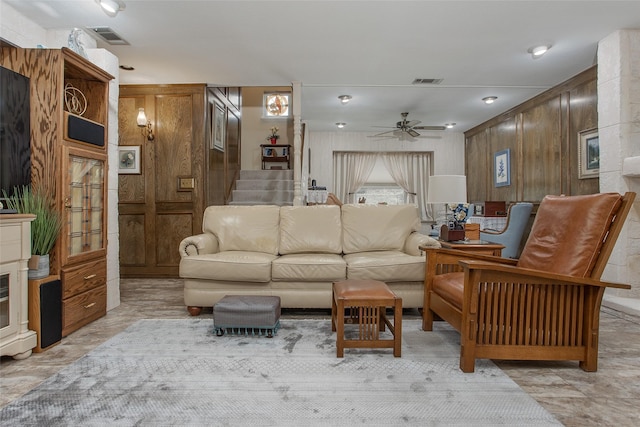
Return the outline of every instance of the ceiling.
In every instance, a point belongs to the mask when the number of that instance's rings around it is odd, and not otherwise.
[[[135,71],[120,71],[120,84],[204,83],[228,86],[286,86],[297,80],[302,86],[302,117],[309,129],[317,131],[336,131],[335,122],[348,123],[343,131],[380,132],[386,130],[375,126],[395,126],[402,112],[409,112],[408,120],[420,120],[422,125],[439,125],[456,122],[455,131],[464,131],[513,107],[595,64],[598,41],[619,29],[640,27],[640,1],[314,1],[310,0],[276,1],[160,1],[123,0],[127,7],[115,17],[106,16],[94,0],[1,0],[45,29],[64,29],[108,26],[130,44],[114,47],[99,40],[98,46],[115,53],[122,65],[134,66]],[[542,58],[534,59],[526,50],[544,44],[553,46]],[[443,79],[439,85],[413,85],[415,78]],[[350,103],[342,106],[337,97],[343,94],[354,96]],[[480,99],[497,95],[498,101],[486,106]]]

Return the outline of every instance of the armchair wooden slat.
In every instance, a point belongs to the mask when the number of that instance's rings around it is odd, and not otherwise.
[[[584,371],[597,371],[599,316],[602,298],[607,287],[630,289],[628,285],[600,281],[600,278],[635,196],[634,192],[624,194],[607,193],[598,195],[563,197],[549,196],[541,203],[530,237],[519,261],[452,250],[424,248],[427,259],[426,266],[423,320],[423,330],[431,331],[435,315],[448,322],[461,333],[461,352],[460,367],[465,372],[473,372],[476,358],[519,360],[576,360]],[[584,209],[596,210],[587,214],[586,222],[577,226],[570,221],[572,211],[578,218]],[[591,227],[585,235],[574,235],[582,230],[578,227]],[[558,231],[558,227],[568,227],[571,229]],[[564,221],[557,224],[549,221]],[[553,260],[548,265],[545,260]]]

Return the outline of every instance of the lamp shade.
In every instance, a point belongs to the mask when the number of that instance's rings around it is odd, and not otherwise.
[[[462,175],[437,175],[429,177],[427,203],[466,203],[467,197],[466,180],[466,176]]]

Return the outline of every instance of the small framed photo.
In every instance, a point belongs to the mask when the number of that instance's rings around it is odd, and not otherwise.
[[[140,154],[141,146],[137,145],[138,146],[118,146],[118,174],[141,174],[141,163]]]
[[[212,118],[212,143],[210,147],[224,152],[225,148],[225,110],[223,106],[216,102],[214,102],[212,106],[213,113]]]
[[[599,163],[600,159],[599,148],[599,137],[597,129],[591,129],[580,132],[578,136],[578,178],[580,179],[599,178]]]
[[[494,181],[495,187],[501,187],[510,185],[510,149],[506,149],[496,152],[494,155]]]

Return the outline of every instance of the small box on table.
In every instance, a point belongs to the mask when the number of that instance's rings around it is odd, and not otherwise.
[[[257,335],[267,335],[270,339],[280,326],[279,320],[281,312],[281,306],[280,297],[275,296],[227,295],[217,302],[213,308],[214,328],[218,336],[222,336],[226,332],[232,334]]]

